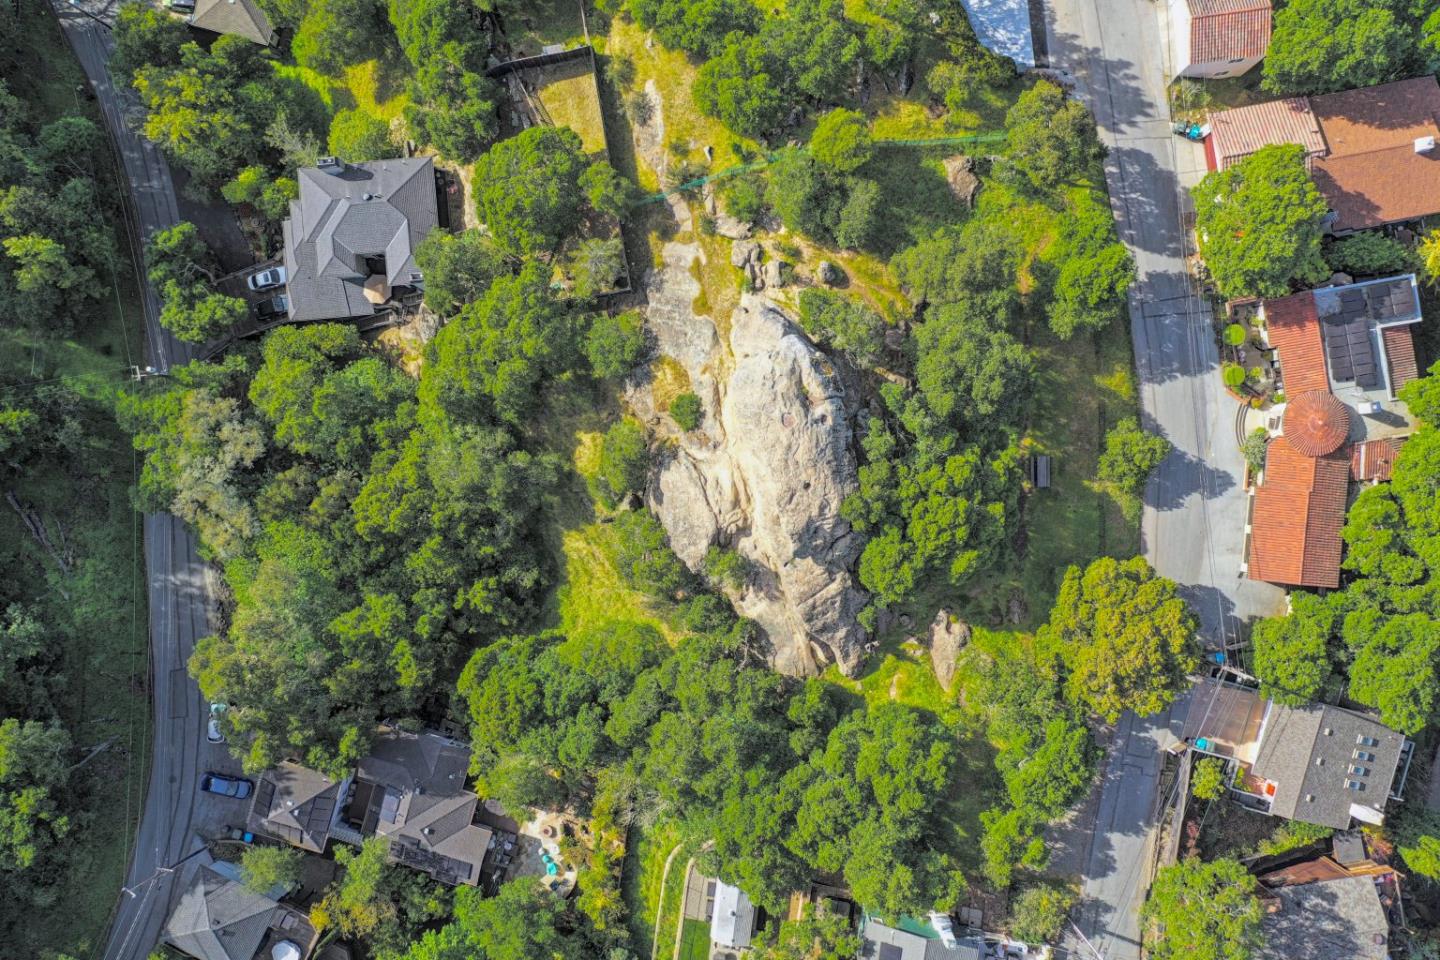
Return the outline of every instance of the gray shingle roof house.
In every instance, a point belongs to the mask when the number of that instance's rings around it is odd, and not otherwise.
[[[958,937],[955,947],[948,947],[935,935],[927,937],[908,929],[893,927],[869,917],[864,922],[860,932],[862,943],[860,960],[981,960],[984,956],[984,942],[975,938],[966,936]]]
[[[247,824],[252,832],[263,834],[315,853],[323,853],[347,781],[337,782],[317,772],[293,763],[283,762],[257,779]]]
[[[1274,815],[1341,829],[1349,828],[1352,818],[1375,825],[1383,822],[1387,801],[1403,789],[1405,774],[1396,781],[1402,758],[1407,762],[1412,747],[1404,736],[1384,726],[1376,719],[1333,706],[1312,704],[1296,708],[1272,703],[1261,730],[1259,746],[1252,768],[1253,775],[1273,785],[1269,808]]]
[[[439,224],[437,185],[432,158],[393,159],[353,164],[328,156],[316,166],[297,170],[298,195],[283,226],[289,317],[296,321],[336,320],[368,316],[399,292],[422,289],[422,277],[412,255],[426,235]]]
[[[1262,926],[1265,943],[1257,957],[1266,960],[1387,960],[1389,924],[1373,877],[1362,876],[1344,878],[1281,888],[1273,892],[1273,900],[1267,899],[1272,911],[1265,915]]]
[[[467,745],[434,733],[414,733],[387,726],[380,729],[368,755],[359,761],[354,775],[337,783],[314,771],[292,763],[283,763],[259,777],[248,820],[250,830],[320,853],[328,840],[357,844],[374,835],[390,839],[389,859],[451,884],[478,885],[494,832],[478,820],[480,798],[466,786],[470,753]]]
[[[253,960],[262,956],[267,960],[285,943],[293,945],[294,953],[282,948],[281,953],[303,959],[311,952],[317,935],[304,915],[263,895],[251,892],[221,869],[229,864],[198,863],[188,877],[188,883],[162,931],[162,940],[183,953],[198,960]]]
[[[228,34],[240,36],[265,46],[275,45],[276,34],[264,12],[251,0],[196,0],[194,12],[186,19],[191,26],[218,34]]]
[[[357,768],[355,793],[347,811],[351,820],[360,823],[360,833],[390,837],[390,858],[450,884],[477,885],[493,833],[489,827],[474,822],[480,798],[466,787],[469,758],[468,747],[434,733],[414,733],[386,727],[377,738],[368,756],[362,759]]]

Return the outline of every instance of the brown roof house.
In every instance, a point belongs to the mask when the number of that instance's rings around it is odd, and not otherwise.
[[[290,217],[283,222],[284,258],[289,319],[296,321],[339,320],[371,316],[385,309],[385,304],[423,290],[423,278],[413,254],[429,232],[439,226],[438,184],[431,157],[347,163],[337,157],[323,157],[316,166],[297,170],[298,198],[290,203]]]
[[[194,11],[185,19],[192,27],[213,33],[241,36],[263,46],[273,46],[276,41],[276,33],[263,10],[252,0],[195,0]]]
[[[1286,401],[1271,424],[1277,432],[1267,447],[1265,466],[1250,507],[1246,571],[1249,578],[1296,587],[1332,588],[1339,587],[1343,528],[1351,483],[1387,480],[1402,438],[1413,430],[1414,421],[1396,392],[1418,374],[1412,328],[1422,319],[1416,277],[1407,275],[1315,290],[1265,302],[1260,309],[1267,340],[1275,350]]]
[[[1388,801],[1402,799],[1414,743],[1370,716],[1322,703],[1292,708],[1261,697],[1253,680],[1231,669],[1225,678],[1208,678],[1198,683],[1184,730],[1184,739],[1194,751],[1229,760],[1238,774],[1227,779],[1232,791],[1243,804],[1275,816],[1341,829],[1355,823],[1382,824]]]
[[[1387,960],[1391,925],[1405,926],[1401,902],[1401,875],[1389,865],[1394,851],[1388,844],[1359,830],[1337,832],[1333,837],[1278,854],[1249,858],[1244,862],[1260,884],[1259,894],[1266,911],[1262,923],[1266,942],[1256,955],[1259,960]]]
[[[1269,144],[1298,144],[1304,147],[1313,178],[1331,208],[1329,228],[1337,234],[1414,220],[1440,211],[1440,84],[1434,75],[1332,94],[1281,100],[1210,113],[1205,147],[1210,170],[1224,169]]]
[[[1238,76],[1254,68],[1264,57],[1271,37],[1272,9],[1270,0],[1170,0],[1170,65],[1174,76],[1195,79],[1214,79]]]
[[[306,915],[268,896],[250,891],[240,882],[238,866],[206,857],[196,863],[187,875],[183,893],[162,930],[161,941],[196,960],[305,960],[315,946],[317,935]]]
[[[389,838],[389,860],[417,869],[449,884],[478,885],[494,833],[482,820],[479,797],[466,786],[470,751],[467,745],[433,732],[416,733],[382,726],[368,755],[360,760],[353,775],[337,782],[297,764],[283,763],[259,777],[247,824],[253,831],[313,852],[322,852],[328,839],[357,845],[373,835]]]

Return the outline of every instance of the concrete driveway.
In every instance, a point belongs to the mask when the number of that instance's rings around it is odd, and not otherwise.
[[[224,745],[210,745],[206,739],[208,708],[185,667],[197,639],[211,632],[209,570],[198,556],[195,540],[184,524],[168,513],[145,516],[145,550],[149,599],[153,737],[150,777],[125,889],[121,892],[104,953],[105,960],[143,960],[152,949],[178,893],[174,875],[165,869],[199,848],[207,837],[219,835],[227,825],[243,823],[246,803],[200,793],[197,781],[206,770],[238,774],[239,768]],[[113,43],[109,30],[63,0],[52,0],[67,37],[89,79],[128,180],[136,241],[181,219],[170,168],[159,150],[135,132],[129,121],[140,109],[128,85],[116,89],[105,66]],[[147,361],[161,373],[193,357],[193,348],[172,338],[158,323],[159,302],[153,289],[145,289]],[[102,19],[113,17],[114,0],[84,0],[84,11]]]
[[[1186,190],[1204,175],[1203,151],[1171,133],[1166,90],[1166,9],[1160,0],[1046,0],[1047,43],[1051,65],[1075,76],[1077,93],[1092,109],[1108,152],[1106,174],[1119,233],[1135,258],[1138,276],[1129,301],[1142,416],[1148,428],[1164,434],[1176,448],[1147,485],[1142,522],[1142,552],[1161,574],[1175,580],[1200,617],[1206,646],[1217,651],[1240,642],[1252,620],[1284,611],[1284,592],[1241,576],[1246,498],[1234,423],[1239,406],[1222,388],[1211,304],[1198,294],[1187,270]],[[1101,784],[1076,820],[1060,833],[1083,877],[1078,923],[1086,938],[1108,960],[1139,960],[1139,915],[1150,880],[1161,751],[1176,739],[1188,704],[1184,699],[1164,714],[1146,719],[1125,715],[1110,738]],[[1075,956],[1094,956],[1078,939],[1071,947]]]

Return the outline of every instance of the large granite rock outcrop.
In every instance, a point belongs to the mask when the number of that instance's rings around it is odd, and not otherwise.
[[[761,624],[771,641],[773,667],[787,673],[808,676],[834,661],[848,674],[859,667],[867,636],[856,620],[867,599],[850,572],[864,543],[838,513],[842,499],[856,487],[856,465],[851,449],[851,401],[837,371],[780,309],[766,298],[746,293],[731,318],[728,357],[700,365],[694,355],[679,358],[708,389],[697,391],[707,406],[702,430],[677,438],[653,477],[646,500],[667,529],[676,554],[696,570],[713,544],[733,548],[749,560],[753,572],[745,588],[731,595],[739,611]],[[657,332],[661,347],[678,333],[663,319]],[[694,323],[713,328],[708,318],[695,317]],[[686,338],[693,352],[696,339],[692,330]]]

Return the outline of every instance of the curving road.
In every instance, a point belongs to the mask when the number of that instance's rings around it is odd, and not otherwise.
[[[153,732],[150,778],[125,888],[120,895],[103,955],[106,960],[144,960],[154,946],[178,891],[174,875],[165,869],[197,849],[226,824],[244,820],[240,802],[199,793],[198,778],[206,770],[239,771],[223,745],[210,745],[206,739],[207,707],[185,667],[196,640],[209,632],[210,595],[207,568],[198,556],[195,539],[183,523],[169,514],[146,515],[144,523],[148,590]],[[106,65],[113,43],[109,30],[91,17],[110,18],[117,0],[84,0],[86,15],[64,0],[52,0],[67,38],[91,84],[128,181],[132,238],[138,243],[155,231],[179,221],[177,198],[169,167],[160,151],[130,126],[141,109],[130,87],[113,85]],[[148,362],[161,374],[192,358],[192,347],[175,340],[158,324],[159,300],[147,283],[144,292]]]
[[[1167,93],[1167,24],[1165,0],[1045,0],[1050,63],[1075,77],[1077,93],[1089,103],[1107,148],[1106,175],[1120,237],[1135,257],[1138,279],[1130,294],[1131,325],[1142,412],[1147,426],[1164,434],[1175,447],[1147,486],[1142,522],[1142,551],[1159,573],[1175,580],[1201,619],[1207,648],[1221,651],[1242,641],[1249,621],[1284,611],[1283,591],[1241,576],[1247,498],[1242,484],[1243,464],[1233,430],[1236,404],[1222,388],[1210,303],[1199,294],[1186,268],[1188,232],[1184,224],[1188,190],[1204,173],[1203,151],[1171,133]],[[1149,884],[1155,832],[1162,750],[1174,742],[1189,705],[1183,700],[1161,715],[1143,720],[1127,713],[1111,736],[1100,787],[1077,825],[1086,833],[1078,851],[1083,890],[1079,924],[1091,946],[1108,960],[1139,960],[1139,915]],[[1074,955],[1094,956],[1082,945]]]

